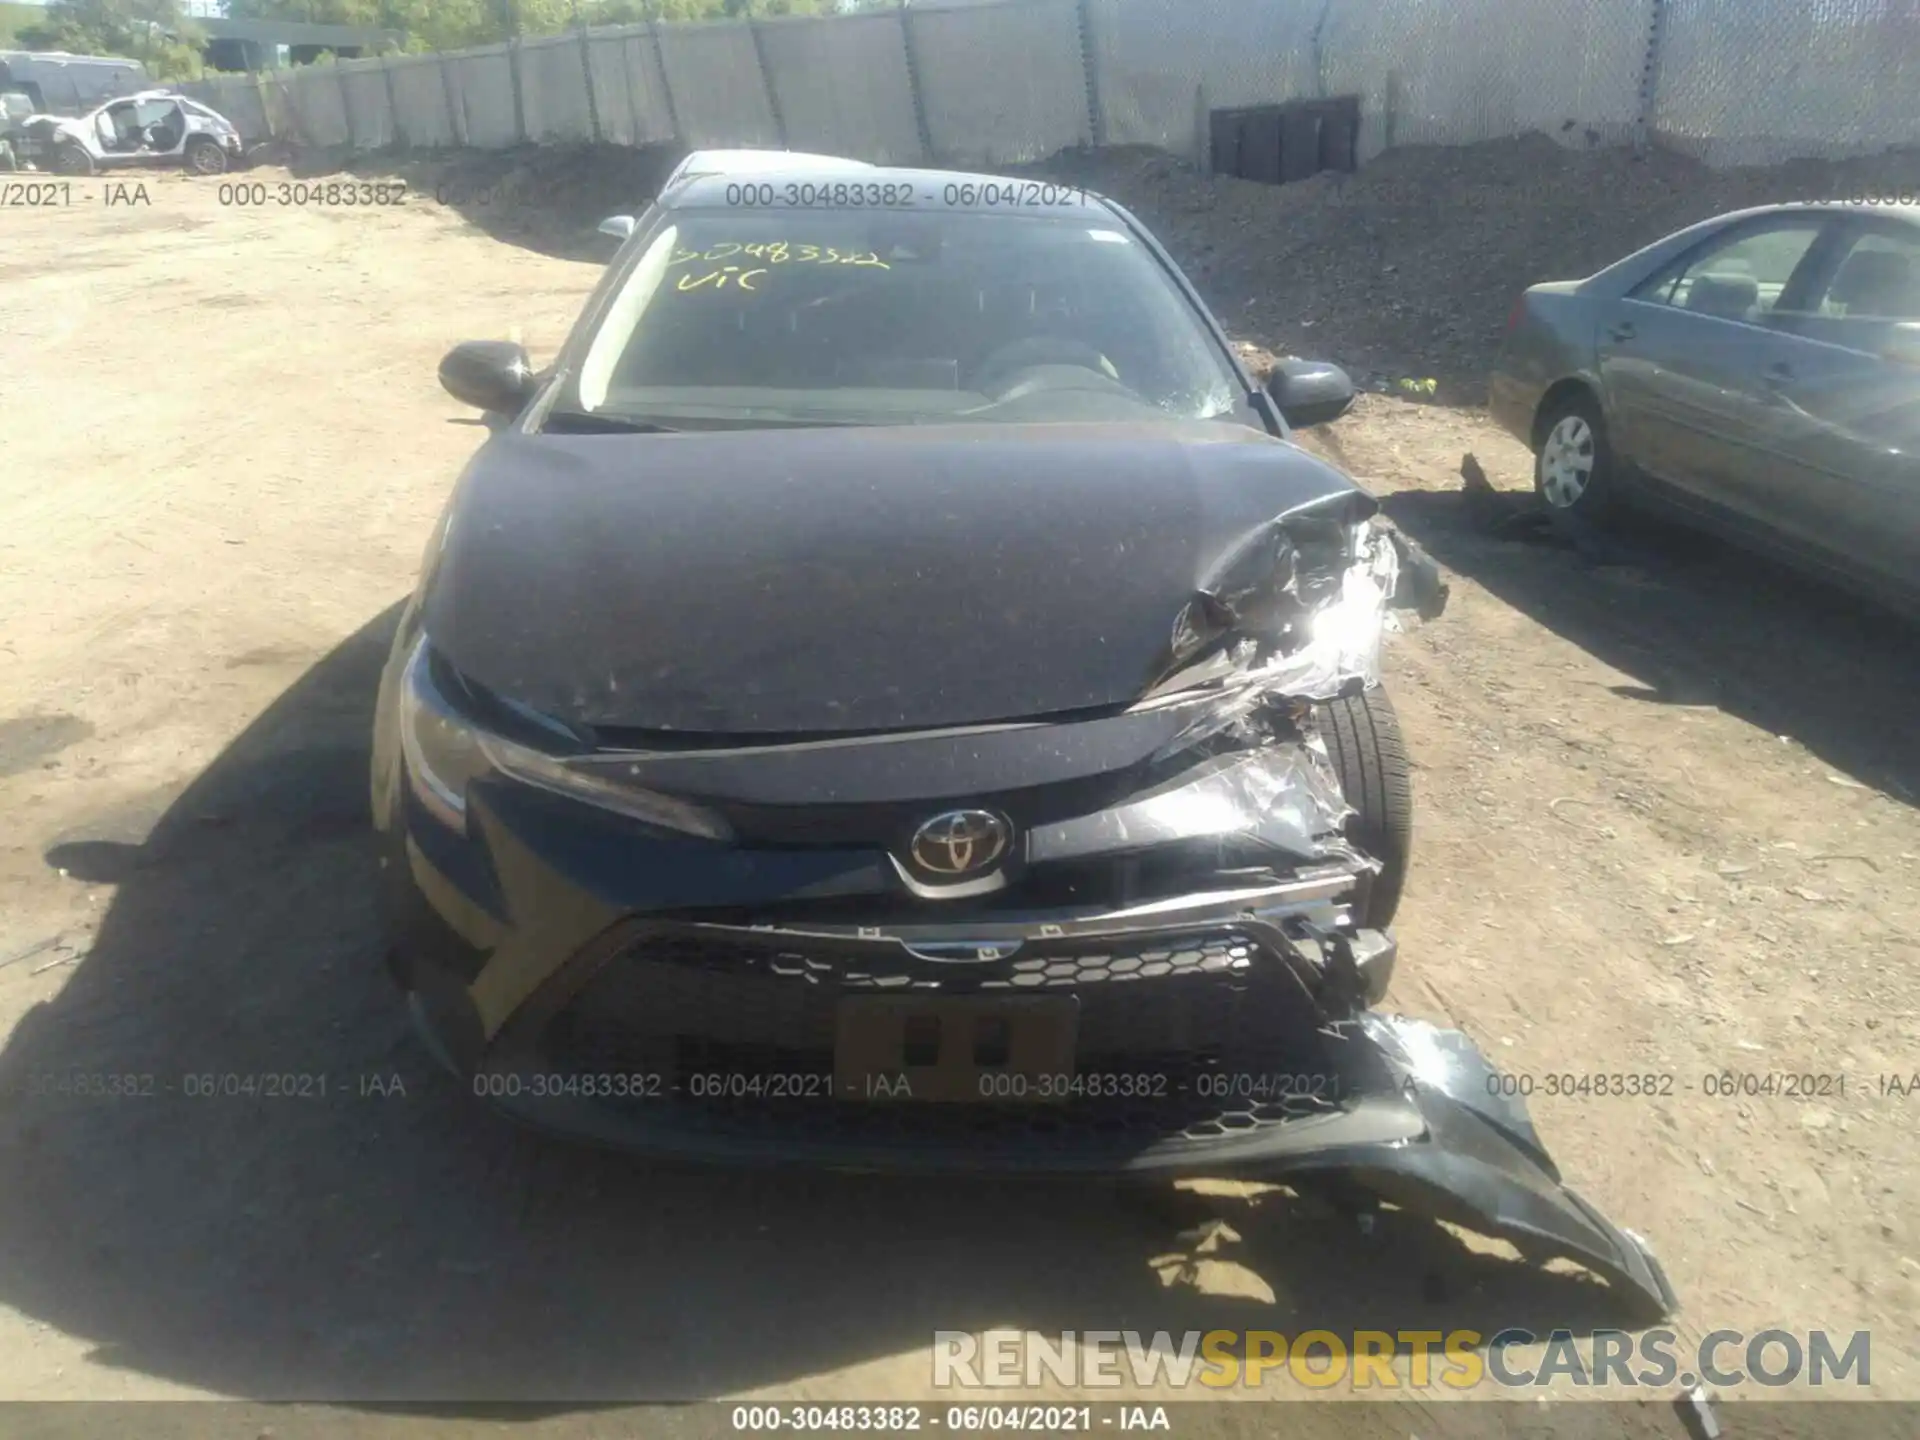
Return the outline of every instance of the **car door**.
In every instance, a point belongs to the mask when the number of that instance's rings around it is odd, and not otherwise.
[[[1759,409],[1768,464],[1760,480],[1769,521],[1799,547],[1826,552],[1828,559],[1910,587],[1920,583],[1920,225],[1889,219],[1863,218],[1848,224],[1801,305],[1770,317],[1762,359],[1763,402]]]
[[[141,156],[142,162],[151,164],[162,163],[181,154],[186,134],[186,118],[178,103],[171,100],[157,99],[139,102],[135,120],[149,141]]]
[[[1760,342],[1766,338],[1765,319],[1809,269],[1809,261],[1833,225],[1830,217],[1814,212],[1789,212],[1740,223],[1709,238],[1608,307],[1600,319],[1596,347],[1615,451],[1689,503],[1746,512],[1756,453]]]
[[[136,105],[133,101],[114,102],[97,112],[93,122],[96,147],[107,157],[119,156],[137,147]]]

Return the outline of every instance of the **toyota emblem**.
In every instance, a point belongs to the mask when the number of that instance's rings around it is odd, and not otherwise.
[[[1011,826],[996,814],[980,810],[957,810],[934,816],[918,828],[911,841],[910,854],[915,863],[928,873],[958,877],[978,874],[991,868],[1006,854],[1011,837]]]

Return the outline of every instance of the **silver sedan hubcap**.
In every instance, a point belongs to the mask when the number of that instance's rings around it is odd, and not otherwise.
[[[1578,502],[1590,484],[1595,463],[1595,438],[1591,426],[1581,416],[1571,415],[1563,418],[1554,426],[1541,450],[1540,461],[1541,489],[1548,503],[1557,508],[1570,508]]]

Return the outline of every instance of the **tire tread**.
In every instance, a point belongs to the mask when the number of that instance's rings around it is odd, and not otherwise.
[[[1362,923],[1378,929],[1389,923],[1399,904],[1411,850],[1413,793],[1410,762],[1396,714],[1385,692],[1376,686],[1357,695],[1336,698],[1317,707],[1328,750],[1349,804],[1358,812],[1347,820],[1346,835],[1354,845],[1385,867],[1365,887],[1360,906]]]

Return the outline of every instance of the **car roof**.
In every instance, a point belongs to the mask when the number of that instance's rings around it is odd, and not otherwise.
[[[868,162],[821,154],[771,149],[710,149],[691,152],[675,167],[668,180],[669,185],[685,179],[700,176],[752,173],[758,174],[772,170],[814,174],[848,170],[866,170],[874,168]]]
[[[1770,204],[1724,213],[1703,224],[1709,224],[1781,214],[1809,213],[1890,214],[1905,220],[1920,220],[1920,201],[1885,200],[1863,196],[1857,199],[1842,197]]]
[[[1813,200],[1774,203],[1721,213],[1676,230],[1624,256],[1577,283],[1582,289],[1601,294],[1613,293],[1614,286],[1622,293],[1652,273],[1652,267],[1668,265],[1718,234],[1754,220],[1793,215],[1887,217],[1900,223],[1920,226],[1920,203],[1898,202],[1873,203],[1864,197],[1860,199]]]
[[[1038,178],[872,165],[817,156],[800,157],[765,151],[751,152],[762,159],[755,169],[728,173],[712,171],[678,172],[664,189],[657,203],[668,209],[731,208],[727,192],[744,175],[775,188],[790,180],[804,185],[830,173],[857,173],[862,186],[907,187],[912,196],[901,203],[885,202],[873,208],[895,213],[966,211],[1032,216],[1096,216],[1111,223],[1114,208],[1103,196],[1077,186]],[[778,162],[794,159],[820,163],[785,165]]]

